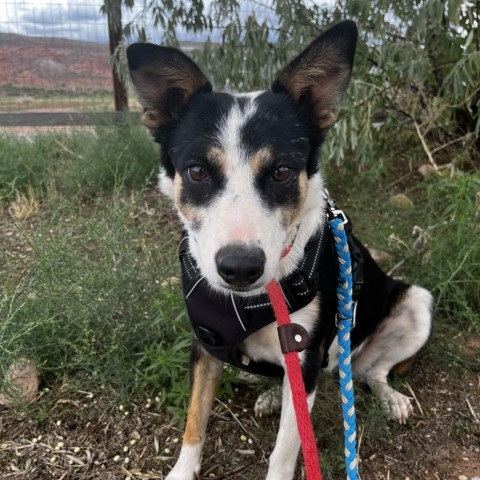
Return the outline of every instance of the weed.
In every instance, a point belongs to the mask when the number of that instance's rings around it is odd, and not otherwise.
[[[12,201],[9,207],[9,212],[12,218],[17,221],[22,220],[26,220],[33,217],[38,216],[40,212],[40,203],[36,197],[32,187],[28,185],[26,193],[17,190],[15,200]]]
[[[480,333],[480,317],[478,313],[480,309],[480,241],[480,212],[477,201],[480,190],[480,172],[468,175],[459,173],[452,177],[445,177],[431,182],[427,187],[427,210],[434,215],[438,223],[431,240],[423,267],[418,275],[432,290],[436,298],[438,310],[448,317],[454,319],[456,323],[460,322],[465,326]]]

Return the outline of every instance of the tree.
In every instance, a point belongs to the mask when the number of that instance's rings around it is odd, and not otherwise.
[[[480,1],[444,0],[403,0],[396,2],[381,0],[337,0],[335,4],[321,6],[307,0],[251,0],[247,2],[215,0],[208,7],[200,0],[150,0],[145,2],[143,12],[123,28],[125,36],[143,41],[147,39],[146,23],[151,22],[162,31],[164,43],[176,45],[178,29],[192,34],[202,32],[208,37],[206,43],[192,54],[205,71],[214,75],[211,79],[217,88],[248,90],[264,88],[272,81],[277,71],[328,25],[344,18],[355,19],[359,25],[360,39],[353,80],[344,102],[339,120],[326,148],[328,158],[339,163],[346,161],[354,162],[361,168],[375,166],[377,173],[382,165],[390,161],[416,162],[426,157],[435,171],[447,164],[462,168],[480,168],[480,162],[480,79]],[[133,8],[135,0],[124,0],[125,7]]]

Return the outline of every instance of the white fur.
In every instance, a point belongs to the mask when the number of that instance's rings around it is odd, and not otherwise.
[[[363,342],[358,349],[354,352],[352,365],[354,375],[368,384],[377,395],[381,401],[388,417],[404,424],[413,411],[410,398],[396,391],[388,385],[387,377],[392,368],[397,364],[412,357],[426,342],[429,336],[431,328],[433,299],[429,291],[417,286],[411,286],[407,292],[405,297],[393,310],[390,316],[384,319],[372,336]]]
[[[179,457],[174,467],[168,475],[167,474],[166,480],[193,480],[200,474],[201,464],[201,454],[203,446],[203,442],[196,445],[189,445],[183,444],[181,450]]]
[[[247,295],[262,293],[265,286],[272,278],[278,279],[293,271],[302,257],[305,244],[322,223],[322,213],[325,203],[323,196],[323,183],[320,174],[313,175],[308,181],[309,185],[307,195],[299,216],[302,220],[301,225],[293,225],[288,228],[282,227],[282,209],[270,211],[265,207],[255,187],[253,173],[249,163],[248,152],[242,147],[240,139],[240,130],[247,120],[254,114],[257,107],[255,100],[256,94],[252,94],[243,110],[237,105],[233,106],[218,129],[218,139],[225,154],[225,175],[228,181],[220,195],[196,217],[202,227],[197,231],[190,230],[188,221],[181,216],[191,236],[190,249],[203,275],[212,287],[222,293],[229,293],[228,286],[218,273],[215,259],[217,253],[223,246],[236,241],[259,246],[264,250],[266,257],[264,272]],[[292,249],[286,258],[279,262],[283,249],[296,239]],[[160,181],[162,191],[171,191],[163,175]]]
[[[164,169],[159,170],[158,183],[158,187],[161,192],[172,200],[174,200],[174,196],[173,183],[172,179],[166,175],[166,173]]]
[[[287,375],[284,376],[282,391],[282,408],[279,428],[274,449],[270,457],[269,467],[266,480],[291,480],[294,475],[297,458],[300,447],[300,441],[289,380]],[[310,412],[314,403],[316,391],[315,391],[307,397],[308,408]]]

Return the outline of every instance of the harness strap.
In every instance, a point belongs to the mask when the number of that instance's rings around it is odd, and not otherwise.
[[[205,349],[217,358],[247,371],[268,376],[283,377],[284,370],[279,366],[264,362],[255,362],[242,353],[240,347],[243,341],[254,332],[275,321],[270,300],[267,294],[258,295],[253,297],[242,297],[231,294],[228,298],[213,291],[201,274],[193,256],[189,252],[189,242],[192,241],[185,232],[178,248],[182,270],[182,280],[188,315],[197,338]],[[323,255],[331,249],[331,236],[324,234],[327,228],[326,224],[306,245],[303,259],[298,269],[281,281],[280,285],[290,313],[297,311],[309,304],[317,295],[319,288],[318,273],[320,261]]]

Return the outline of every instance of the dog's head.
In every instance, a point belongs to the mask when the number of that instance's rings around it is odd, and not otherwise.
[[[213,92],[210,82],[192,60],[178,50],[149,44],[135,44],[126,49],[131,77],[144,110],[143,121],[161,147],[160,188],[171,197],[190,236],[190,249],[204,276],[216,290],[256,293],[272,279],[285,273],[285,265],[293,265],[301,257],[305,243],[323,221],[322,214],[321,180],[317,164],[317,151],[328,129],[335,123],[338,107],[351,75],[357,32],[355,23],[347,21],[332,27],[311,44],[282,71],[268,91],[237,95]],[[281,261],[282,251],[295,240],[294,247],[285,261]]]

